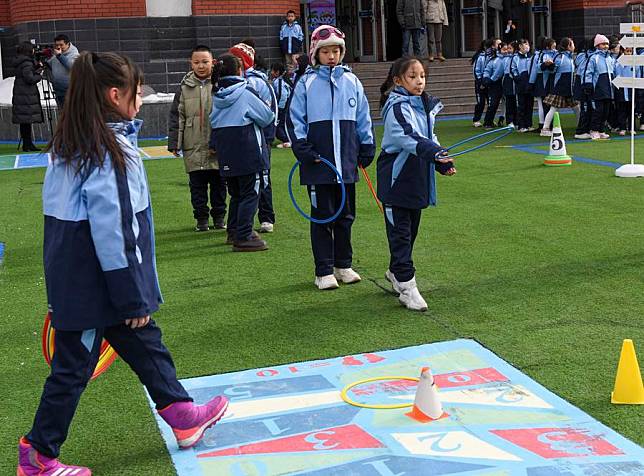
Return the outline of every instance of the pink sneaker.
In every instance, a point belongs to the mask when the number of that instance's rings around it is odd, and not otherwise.
[[[57,459],[48,457],[41,454],[23,437],[19,443],[19,463],[17,469],[17,476],[91,476],[91,470],[85,467],[73,466],[62,464]]]
[[[223,416],[228,406],[228,399],[223,396],[217,396],[204,405],[196,405],[192,402],[176,402],[158,411],[159,414],[171,428],[177,440],[178,445],[181,449],[185,449],[195,446],[202,437],[205,431],[219,421]]]

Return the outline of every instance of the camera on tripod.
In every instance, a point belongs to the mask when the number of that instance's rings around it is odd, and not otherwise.
[[[48,59],[50,59],[54,54],[54,46],[50,44],[42,44],[36,43],[32,41],[34,48],[34,59],[43,65],[45,65]]]

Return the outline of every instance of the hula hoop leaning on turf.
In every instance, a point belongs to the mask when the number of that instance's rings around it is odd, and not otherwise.
[[[472,152],[487,146],[504,138],[510,134],[516,129],[512,126],[507,126],[502,128],[482,133],[462,140],[452,145],[445,150],[450,151],[453,149],[472,141],[491,135],[500,134],[498,133],[504,132],[504,133],[486,142],[460,152],[450,153],[446,158],[452,158]]]
[[[317,224],[326,224],[335,221],[341,214],[346,202],[346,187],[341,175],[333,163],[324,158],[320,157],[320,161],[329,167],[335,174],[341,187],[341,202],[339,207],[335,214],[328,218],[324,219],[316,219],[304,212],[297,203],[293,191],[292,182],[293,176],[296,170],[300,165],[299,160],[294,164],[289,174],[288,181],[288,189],[290,198],[296,210],[301,216],[310,221]]]

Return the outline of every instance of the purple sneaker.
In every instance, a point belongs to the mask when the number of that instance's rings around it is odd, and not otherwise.
[[[91,476],[91,470],[85,467],[73,466],[62,464],[57,459],[48,457],[41,454],[31,445],[27,439],[23,437],[19,443],[19,463],[17,469],[17,476]]]
[[[228,399],[223,396],[217,396],[204,405],[196,405],[192,402],[176,402],[158,411],[159,414],[171,428],[177,440],[179,448],[186,449],[195,446],[203,436],[205,430],[212,426],[222,418],[228,406]]]

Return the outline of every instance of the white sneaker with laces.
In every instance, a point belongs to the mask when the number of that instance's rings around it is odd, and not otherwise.
[[[397,282],[401,290],[399,297],[400,303],[411,310],[425,312],[428,307],[426,302],[418,290],[415,277],[410,280],[405,282]]]
[[[388,269],[385,273],[385,277],[392,285],[393,291],[400,295],[401,291],[401,290],[399,282],[396,279],[393,273]]]
[[[315,280],[315,284],[319,290],[328,290],[337,289],[339,286],[334,274],[323,276],[316,276]]]
[[[590,135],[592,140],[600,140],[601,138],[600,134],[599,132],[591,131]]]
[[[541,130],[540,135],[542,137],[551,137],[552,135],[552,130],[544,128],[544,129]]]
[[[356,283],[361,281],[360,275],[351,268],[334,268],[334,277],[338,280],[345,284],[349,284]]]
[[[479,121],[477,121],[473,123],[473,125],[475,128],[479,128],[482,127],[482,123]]]
[[[262,222],[260,225],[259,232],[262,233],[272,233],[274,228],[274,226],[272,223],[268,222]]]
[[[584,133],[582,134],[575,134],[574,137],[575,139],[582,140],[586,140],[591,139],[591,134],[589,133]]]

